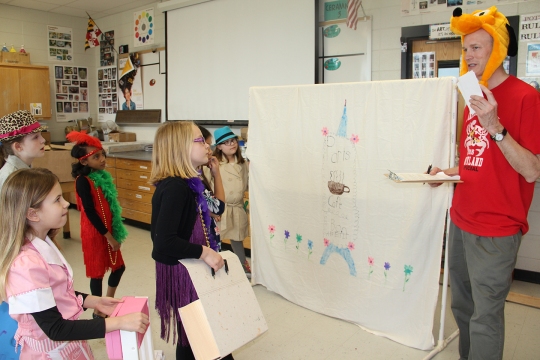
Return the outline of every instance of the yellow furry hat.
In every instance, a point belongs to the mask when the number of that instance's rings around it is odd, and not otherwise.
[[[487,87],[487,82],[494,72],[502,63],[507,55],[514,56],[517,54],[517,41],[514,32],[507,19],[503,14],[499,12],[495,6],[493,6],[486,10],[477,10],[469,14],[463,14],[461,8],[456,8],[450,21],[450,29],[457,35],[461,35],[461,39],[462,45],[465,36],[478,30],[483,29],[490,34],[493,39],[493,47],[492,52],[485,69],[479,82]],[[460,76],[468,72],[468,66],[465,60],[465,54],[462,50],[462,58],[460,72]]]

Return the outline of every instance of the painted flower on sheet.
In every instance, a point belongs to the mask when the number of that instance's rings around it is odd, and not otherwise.
[[[388,273],[388,272],[391,267],[389,262],[385,262],[384,265],[384,270],[385,282],[386,284]]]
[[[324,245],[325,247],[329,246],[330,242],[327,238],[324,238]]]
[[[297,243],[296,247],[297,251],[298,251],[300,244],[302,241],[302,236],[300,234],[296,234],[296,239]]]
[[[270,235],[270,239],[273,239],[275,230],[275,226],[273,225],[269,225],[268,228]]]
[[[313,251],[313,241],[308,239],[308,244],[307,242],[308,250],[308,260]]]
[[[355,249],[355,244],[353,242],[349,242],[347,246],[350,251],[351,249],[351,251]]]
[[[368,259],[369,270],[368,271],[368,280],[373,272],[374,260],[374,258],[370,256],[369,256]]]
[[[355,134],[352,134],[351,139],[350,139],[352,143],[357,144],[359,141],[359,136]]]
[[[323,136],[327,136],[328,135],[328,131],[327,127],[323,127],[321,131]]]
[[[287,230],[285,230],[284,233],[284,245],[286,246],[288,238],[290,237],[290,232]]]
[[[408,281],[409,283],[410,278],[410,274],[411,275],[413,271],[413,267],[410,265],[404,265],[404,273],[405,275],[404,280],[403,291],[405,291],[405,286]]]

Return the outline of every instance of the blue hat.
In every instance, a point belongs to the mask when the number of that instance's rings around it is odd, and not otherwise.
[[[229,139],[238,137],[237,136],[237,135],[233,133],[230,127],[226,126],[225,127],[217,129],[214,132],[215,145],[218,145],[224,142]]]

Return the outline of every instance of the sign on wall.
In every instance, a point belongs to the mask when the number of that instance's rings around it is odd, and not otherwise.
[[[519,41],[527,42],[534,41],[540,41],[540,12],[535,14],[521,15],[520,20]]]
[[[48,38],[47,36],[49,54],[48,59],[52,62],[73,62],[73,56],[72,29],[70,28],[48,25],[47,30]]]

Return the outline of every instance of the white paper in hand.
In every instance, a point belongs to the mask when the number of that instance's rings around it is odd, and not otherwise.
[[[475,114],[475,111],[471,108],[470,103],[470,99],[471,95],[477,95],[483,97],[483,93],[481,89],[477,78],[473,71],[470,71],[463,75],[459,77],[457,85],[466,103],[469,108],[471,116]]]

